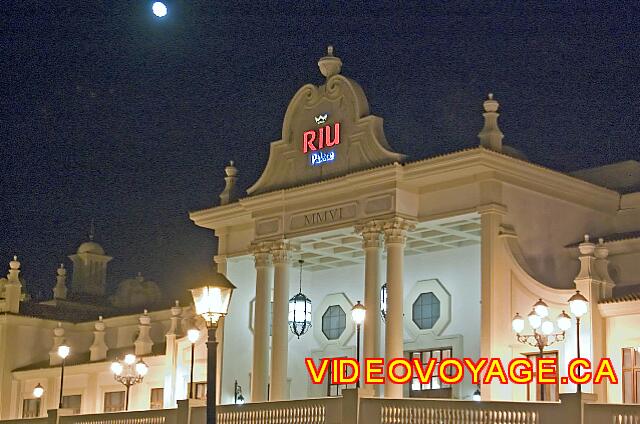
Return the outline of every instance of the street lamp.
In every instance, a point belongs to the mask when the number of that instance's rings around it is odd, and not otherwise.
[[[44,390],[43,386],[39,383],[38,383],[33,390],[33,396],[38,399],[39,399],[43,396],[44,392]]]
[[[540,298],[533,306],[532,311],[527,315],[527,319],[532,330],[532,334],[522,334],[525,326],[525,320],[517,312],[512,321],[512,327],[516,335],[517,340],[521,343],[536,347],[539,351],[539,358],[543,358],[544,348],[551,345],[565,340],[565,333],[571,324],[570,318],[564,311],[557,317],[557,325],[560,331],[556,332],[552,321],[548,319],[549,313],[548,305]],[[544,400],[544,390],[541,390],[540,400]]]
[[[125,407],[125,411],[128,410],[130,387],[141,382],[142,382],[148,371],[148,367],[142,359],[138,359],[134,354],[126,354],[123,361],[116,359],[111,365],[111,370],[114,375],[114,379],[126,387]]]
[[[575,294],[568,300],[571,312],[576,316],[576,325],[577,353],[577,358],[580,358],[580,320],[583,315],[587,313],[588,307],[588,300],[577,290]],[[577,386],[577,393],[581,393],[582,389],[581,387],[582,385],[578,383]],[[581,373],[579,365],[577,369],[578,376],[579,378]]]
[[[191,360],[190,369],[189,392],[189,399],[193,399],[193,386],[194,364],[194,358],[195,344],[200,336],[200,332],[197,328],[192,328],[187,331],[187,337],[191,345]]]
[[[64,375],[65,363],[66,359],[70,353],[70,347],[63,342],[59,347],[58,345],[57,353],[60,358],[62,358],[61,369],[60,387],[59,400],[59,409],[63,409],[63,391]]]
[[[207,424],[213,424],[217,423],[216,408],[217,349],[216,334],[219,318],[227,314],[232,293],[235,287],[225,276],[219,273],[215,273],[210,283],[206,286],[190,290],[194,301],[196,314],[200,315],[206,322],[208,331],[207,350]]]
[[[365,306],[359,301],[357,301],[357,304],[353,306],[351,312],[352,318],[356,325],[356,358],[359,365],[360,362],[360,346],[361,330],[361,326],[365,320],[366,310]],[[356,387],[359,388],[360,386],[360,378],[358,378],[356,382]]]

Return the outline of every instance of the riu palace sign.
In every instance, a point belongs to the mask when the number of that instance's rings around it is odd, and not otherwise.
[[[334,149],[329,149],[340,143],[340,123],[337,122],[332,125],[321,126],[321,128],[304,131],[302,135],[302,150],[304,154],[309,154],[309,161],[311,165],[315,166],[334,161],[336,157],[336,153]],[[325,124],[329,115],[326,113],[315,117],[316,124],[321,125]]]

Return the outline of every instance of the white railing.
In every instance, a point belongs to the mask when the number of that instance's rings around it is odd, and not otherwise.
[[[82,415],[68,415],[59,417],[59,424],[177,424],[177,409],[159,409],[154,410],[123,412],[106,413]]]
[[[354,389],[344,390],[342,397],[309,399],[289,401],[254,403],[242,405],[218,405],[218,424],[419,424],[640,424],[640,405],[596,404],[587,403],[590,399],[588,394],[560,394],[560,402],[516,402],[484,401],[480,402],[437,399],[395,399],[365,398]],[[0,421],[0,424],[206,424],[206,407],[202,406],[204,401],[178,401],[178,409],[139,411],[82,415],[58,415],[63,411],[49,410],[47,418],[34,418]]]
[[[479,402],[448,400],[392,399],[361,399],[360,423],[374,422],[384,424],[439,424],[444,423],[467,424],[538,424],[555,423],[554,417],[558,417],[561,407],[559,403],[501,402]]]
[[[218,407],[218,424],[283,424],[290,423],[313,424],[341,424],[341,412],[342,398],[334,398],[322,398],[291,401],[255,403],[242,405],[224,405]],[[204,424],[204,420],[196,420],[198,415],[194,414],[192,424]]]
[[[584,409],[584,424],[640,424],[640,405],[601,404],[585,404]]]

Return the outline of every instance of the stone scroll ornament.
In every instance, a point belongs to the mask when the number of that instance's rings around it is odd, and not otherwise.
[[[327,55],[319,60],[318,64],[321,72],[326,79],[324,84],[319,86],[308,84],[301,87],[290,102],[285,115],[282,131],[282,139],[271,143],[268,163],[260,178],[247,192],[252,195],[306,184],[404,160],[404,155],[392,151],[384,135],[382,118],[369,114],[368,101],[360,85],[354,81],[340,74],[342,61],[334,55],[330,45]]]

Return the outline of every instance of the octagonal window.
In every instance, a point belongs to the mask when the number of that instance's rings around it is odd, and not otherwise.
[[[346,328],[346,315],[343,309],[338,305],[329,306],[322,317],[322,332],[328,340],[337,340],[342,334]]]
[[[412,317],[413,321],[420,329],[425,330],[432,329],[433,327],[440,317],[440,300],[431,292],[420,294],[414,303],[412,309]]]

